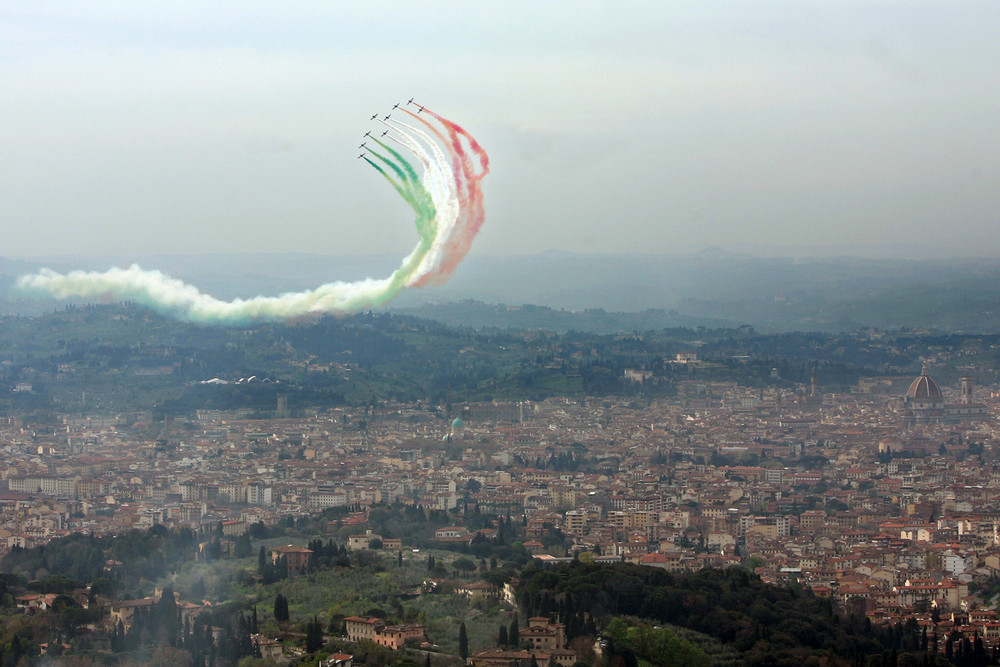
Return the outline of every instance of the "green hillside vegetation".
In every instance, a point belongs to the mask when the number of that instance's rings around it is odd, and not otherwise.
[[[388,623],[424,624],[427,638],[441,653],[458,654],[458,623],[466,622],[470,652],[495,646],[497,625],[510,623],[512,612],[508,607],[481,597],[468,599],[453,592],[455,584],[477,580],[482,573],[461,571],[450,566],[461,556],[436,551],[428,554],[421,550],[420,554],[406,553],[400,566],[396,552],[364,553],[352,557],[350,567],[336,567],[266,585],[236,585],[233,590],[234,599],[256,606],[264,634],[277,635],[290,626],[274,621],[273,602],[279,594],[288,600],[289,624],[293,626],[306,622],[314,615],[323,620],[329,636],[335,638],[341,634],[343,617],[357,615],[381,616]],[[432,587],[424,583],[434,576],[426,567],[426,557],[433,554],[447,571],[447,579]]]
[[[568,635],[581,626],[577,619],[594,618],[613,652],[664,665],[655,656],[662,651],[676,656],[683,652],[690,664],[701,664],[699,654],[671,639],[673,632],[656,635],[641,627],[625,628],[617,618],[627,615],[643,619],[646,625],[665,624],[687,628],[711,637],[741,653],[747,666],[819,664],[832,656],[849,665],[866,665],[871,658],[881,662],[883,653],[918,652],[920,644],[916,626],[875,628],[864,617],[840,617],[829,600],[815,597],[805,588],[770,586],[740,567],[723,571],[706,569],[696,573],[669,573],[661,569],[623,564],[599,565],[576,562],[547,569],[531,567],[524,571],[518,592],[521,611],[529,615],[556,614],[566,619]],[[697,636],[683,638],[697,647]]]
[[[422,402],[429,410],[449,401],[538,400],[553,396],[631,396],[647,398],[675,396],[682,381],[728,381],[751,387],[807,385],[814,366],[826,391],[848,391],[863,376],[917,374],[921,360],[931,353],[945,362],[933,372],[943,382],[968,372],[969,363],[985,368],[1000,365],[1000,336],[867,331],[850,334],[794,333],[763,335],[746,326],[716,329],[667,328],[620,334],[459,328],[406,316],[368,313],[341,317],[317,317],[286,324],[265,324],[245,329],[228,329],[177,322],[128,304],[67,309],[36,318],[0,317],[0,414],[151,411],[155,421],[167,414],[184,415],[199,409],[247,409],[265,416],[272,412],[278,395],[285,395],[294,415],[321,406],[374,407],[387,401]],[[642,384],[625,380],[625,369],[643,369],[652,374]],[[670,363],[679,352],[697,352],[698,365]],[[218,377],[225,383],[203,384]]]
[[[613,618],[603,630],[603,649],[613,664],[619,659],[626,665],[634,664],[638,667],[657,665],[676,665],[684,667],[712,667],[713,661],[709,654],[696,645],[681,638],[669,628],[638,623],[628,623],[620,618]]]

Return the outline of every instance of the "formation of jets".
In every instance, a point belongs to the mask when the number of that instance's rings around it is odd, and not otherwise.
[[[406,105],[413,104],[418,108],[417,114],[424,111],[424,107],[418,104],[414,103],[414,98],[411,97],[406,103]],[[383,117],[380,122],[384,122],[390,119],[391,114],[388,114]],[[402,103],[398,102],[392,106],[392,110],[396,110]],[[378,113],[371,115],[370,120],[378,120]],[[368,138],[372,137],[371,131],[366,131],[364,137]],[[363,152],[357,156],[358,159],[365,158],[366,154]],[[380,136],[385,137],[388,133],[390,129],[386,129]],[[365,148],[367,143],[363,141],[359,146],[359,148]]]

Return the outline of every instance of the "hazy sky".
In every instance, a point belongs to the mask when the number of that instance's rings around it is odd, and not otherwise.
[[[674,252],[714,245],[765,244],[824,246],[915,243],[957,254],[1000,254],[1000,3],[976,2],[755,0],[743,2],[518,2],[502,1],[256,2],[154,1],[130,2],[6,0],[0,6],[0,256],[245,252],[313,252],[335,254],[405,254],[415,243],[411,212],[377,173],[355,156],[370,115],[411,97],[466,127],[489,152],[493,166],[485,183],[487,222],[472,251],[477,254],[533,253],[551,249],[588,252]]]

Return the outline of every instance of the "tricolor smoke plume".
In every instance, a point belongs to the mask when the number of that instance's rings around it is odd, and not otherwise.
[[[47,269],[20,278],[16,286],[23,291],[58,298],[108,296],[137,302],[152,309],[191,322],[229,324],[281,320],[311,313],[347,313],[385,304],[404,288],[445,283],[468,251],[485,218],[480,183],[489,169],[488,157],[476,141],[459,126],[422,106],[416,114],[403,107],[396,110],[408,116],[406,123],[388,116],[381,122],[388,127],[384,133],[371,133],[361,157],[384,177],[415,212],[418,238],[416,246],[389,277],[351,282],[331,282],[305,292],[222,301],[162,272],[143,270],[136,265],[99,272],[73,271],[63,275]]]

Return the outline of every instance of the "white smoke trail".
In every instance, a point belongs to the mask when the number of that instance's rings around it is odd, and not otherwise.
[[[432,270],[437,267],[426,267],[426,258],[442,228],[442,218],[445,226],[449,226],[447,220],[452,210],[457,209],[457,202],[449,201],[448,191],[445,185],[450,181],[451,171],[450,166],[442,154],[438,150],[439,160],[433,159],[422,145],[385,121],[380,121],[388,126],[391,132],[387,138],[398,144],[413,155],[421,165],[423,172],[420,185],[421,189],[428,194],[435,211],[432,224],[433,234],[429,244],[423,245],[420,241],[412,253],[405,259],[401,268],[407,273],[406,282],[407,287],[423,276],[424,272]],[[396,153],[397,158],[403,159]]]
[[[417,269],[410,283],[417,281],[438,269],[442,261],[445,248],[456,227],[460,214],[460,209],[455,177],[449,159],[444,154],[437,143],[424,131],[401,121],[391,119],[393,123],[406,129],[423,140],[433,153],[433,159],[425,155],[423,146],[404,133],[400,132],[401,142],[422,162],[434,165],[433,169],[428,170],[432,175],[427,178],[427,186],[438,212],[437,218],[438,227],[432,246]]]
[[[463,217],[456,179],[449,157],[432,137],[418,128],[393,120],[388,137],[409,151],[421,165],[423,171],[418,183],[406,182],[404,195],[417,202],[421,189],[434,205],[433,220],[428,206],[425,215],[415,203],[421,237],[415,247],[388,278],[345,282],[330,282],[312,290],[269,297],[262,296],[224,301],[202,292],[195,287],[156,271],[143,270],[137,265],[100,272],[74,271],[64,274],[46,269],[20,278],[15,285],[24,292],[59,298],[91,298],[108,296],[133,301],[184,320],[202,323],[236,324],[287,319],[311,313],[351,312],[384,304],[405,287],[423,283],[440,269],[447,256],[451,238]],[[433,229],[430,239],[425,229]]]
[[[17,287],[29,293],[45,294],[56,298],[99,297],[108,294],[142,304],[192,322],[241,324],[253,321],[275,321],[318,312],[349,312],[380,305],[388,299],[385,295],[392,282],[392,278],[327,283],[313,290],[270,297],[259,296],[254,298],[223,301],[202,292],[195,287],[155,270],[143,270],[136,264],[126,269],[114,268],[104,272],[73,271],[63,275],[47,269],[18,279]]]

